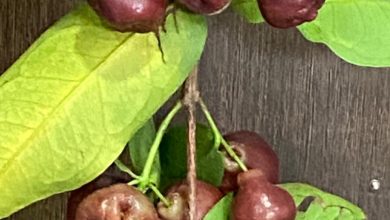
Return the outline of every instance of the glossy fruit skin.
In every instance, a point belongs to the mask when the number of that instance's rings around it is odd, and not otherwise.
[[[116,184],[111,186],[98,190],[86,197],[80,204],[77,210],[75,220],[135,220],[133,219],[142,220],[158,220],[158,215],[153,205],[146,196],[135,188],[126,184]]]
[[[296,208],[293,199],[288,192],[279,187],[268,182],[260,170],[249,170],[249,171],[239,174],[238,179],[239,189],[234,199],[233,210],[233,220],[294,220],[296,215]]]
[[[70,197],[68,198],[67,215],[67,220],[75,220],[76,211],[78,207],[82,200],[95,191],[102,188],[107,187],[114,184],[121,183],[126,183],[130,181],[131,177],[127,174],[119,170],[115,165],[111,165],[105,172],[89,183],[86,184],[78,189],[75,190],[70,193]]]
[[[312,21],[317,17],[318,11],[323,5],[325,0],[258,0],[259,7],[265,20],[270,24],[275,27],[282,28],[287,28],[294,27],[308,21]]]
[[[207,15],[211,15],[218,14],[225,10],[230,4],[232,0],[177,0],[179,4],[183,5],[184,6],[189,10],[195,13]]]
[[[179,183],[172,186],[167,192],[167,197],[173,204],[168,208],[161,202],[157,205],[157,209],[160,216],[162,220],[189,220],[188,211],[189,211],[188,204],[188,185],[184,181]],[[197,180],[196,183],[197,190],[196,195],[196,220],[202,220],[203,218],[208,212],[224,195],[214,186],[203,181]]]
[[[224,135],[225,140],[228,141],[245,165],[250,169],[260,169],[264,174],[269,182],[275,184],[279,183],[279,161],[278,157],[276,153],[268,143],[258,134],[254,132],[250,131],[239,131]],[[237,163],[227,156],[225,156],[225,172],[222,184],[220,188],[223,192],[235,191],[238,187],[237,182],[237,176],[241,171]]]
[[[88,0],[89,3],[99,15],[105,19],[110,25],[119,31],[123,32],[128,31],[141,33],[152,32],[158,32],[159,27],[163,24],[166,16],[165,14],[168,4],[168,0]]]

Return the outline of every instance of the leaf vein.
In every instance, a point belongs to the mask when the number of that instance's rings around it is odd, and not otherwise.
[[[0,169],[0,176],[5,173],[6,173],[9,168],[11,167],[10,165],[26,148],[27,144],[32,138],[35,135],[42,129],[50,117],[51,116],[59,109],[60,109],[71,96],[83,82],[87,80],[99,67],[105,63],[105,61],[117,51],[117,49],[124,45],[133,35],[134,34],[131,34],[126,38],[113,49],[95,68],[91,70],[91,73],[85,76],[79,81],[78,85],[73,88],[62,100],[48,115],[40,124],[30,136],[30,137],[26,139],[26,141],[21,144],[17,151],[12,154],[8,160]],[[47,78],[50,79],[50,77]]]

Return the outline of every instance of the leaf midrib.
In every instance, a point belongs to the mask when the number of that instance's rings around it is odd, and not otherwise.
[[[106,63],[107,60],[126,43],[134,34],[135,33],[130,33],[124,40],[115,47],[114,48],[107,56],[105,56],[103,60],[97,64],[97,66],[91,70],[89,74],[80,79],[79,83],[69,92],[57,106],[53,108],[53,109],[41,123],[37,126],[32,134],[23,143],[19,145],[18,150],[9,157],[7,162],[4,164],[2,168],[0,168],[0,176],[1,176],[8,171],[7,170],[11,167],[11,162],[15,160],[17,158],[24,152],[27,147],[29,142],[33,139],[34,136],[44,128],[46,124],[58,110],[62,108],[73,95],[80,87],[80,85],[84,83],[86,81],[92,76],[93,76],[97,69],[99,69],[102,65]]]

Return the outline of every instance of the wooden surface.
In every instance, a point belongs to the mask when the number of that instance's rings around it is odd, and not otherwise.
[[[261,133],[277,149],[282,165],[282,181],[298,181],[307,182],[344,197],[358,204],[366,210],[370,220],[386,220],[390,214],[390,151],[390,69],[374,69],[358,67],[345,63],[330,52],[325,46],[313,44],[304,40],[297,30],[276,30],[264,25],[248,25],[231,12],[209,19],[210,29],[208,44],[201,63],[200,74],[200,83],[205,99],[223,131],[242,129],[254,130]],[[78,0],[0,0],[0,73],[6,70],[17,58],[47,27],[73,7]],[[38,203],[15,214],[8,219],[17,220],[55,220],[64,219],[66,203],[66,195],[59,195]],[[381,189],[375,192],[370,189],[370,181],[375,178],[381,180]]]

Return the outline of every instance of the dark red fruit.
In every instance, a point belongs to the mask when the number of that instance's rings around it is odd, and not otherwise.
[[[314,20],[317,16],[318,11],[323,4],[325,0],[258,0],[258,3],[263,16],[267,22],[273,26],[280,28],[287,28],[296,26],[305,22]]]
[[[279,187],[268,182],[263,173],[259,170],[249,170],[249,171],[239,174],[238,178],[239,190],[234,199],[233,208],[233,220],[294,220],[296,215],[296,208],[293,199],[288,192]]]
[[[141,33],[150,32],[158,32],[158,28],[162,25],[165,19],[165,14],[168,4],[168,0],[88,0],[89,4],[94,8],[96,12],[104,18],[115,28],[120,31],[129,31]]]
[[[117,184],[96,191],[84,199],[80,204],[77,210],[75,220],[133,220],[135,219],[140,220],[158,220],[158,215],[153,205],[146,196],[135,188],[126,184]]]
[[[226,9],[230,4],[232,0],[178,0],[178,2],[184,6],[189,10],[196,13],[208,15],[212,15],[220,13]]]
[[[157,207],[158,212],[162,220],[188,220],[189,218],[188,214],[189,210],[188,203],[188,194],[189,186],[184,182],[182,182],[173,186],[168,190],[167,195],[168,200],[172,202],[172,204],[170,207],[166,207],[161,201]],[[221,199],[223,195],[217,188],[210,184],[197,180],[196,185],[197,189],[196,198],[196,220],[201,220],[216,203]]]
[[[270,145],[260,136],[257,133],[249,131],[240,131],[231,133],[224,136],[225,140],[228,141],[245,165],[250,169],[261,169],[268,181],[274,184],[279,183],[279,160],[276,153],[275,153]],[[236,162],[228,156],[225,156],[225,172],[222,184],[220,188],[223,192],[235,191],[238,187],[237,182],[237,176],[241,171],[241,170]]]
[[[86,184],[80,188],[75,190],[71,192],[68,200],[67,213],[67,220],[75,220],[76,211],[78,207],[82,200],[95,191],[102,188],[107,187],[114,184],[121,183],[126,183],[130,181],[131,177],[127,174],[119,170],[115,165],[111,165],[106,171],[94,180]]]

